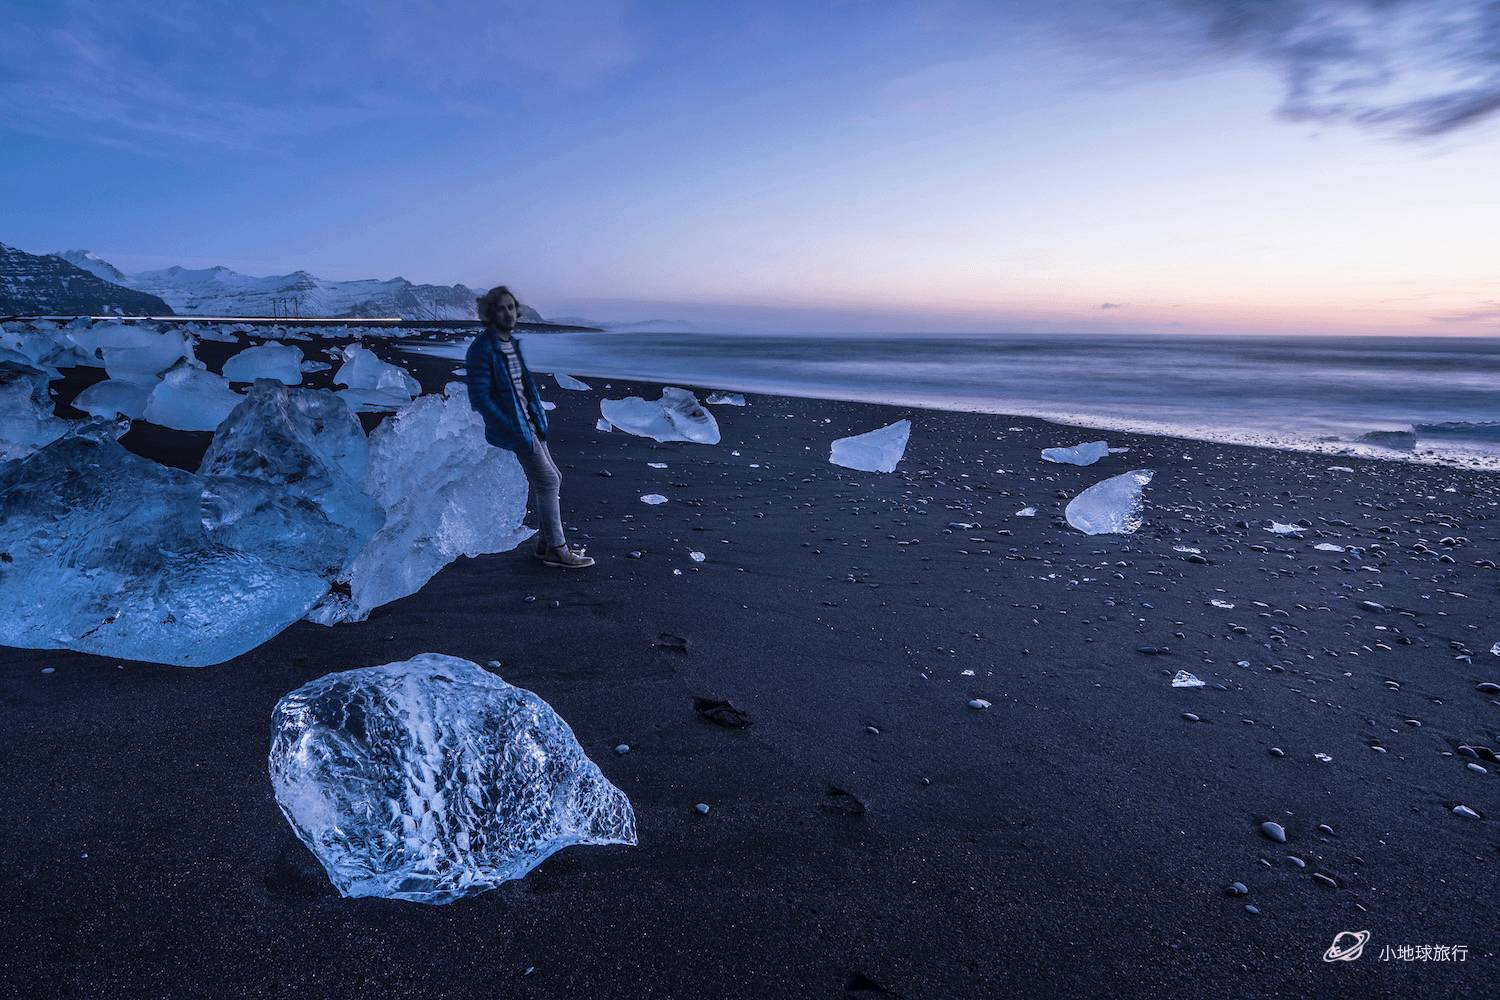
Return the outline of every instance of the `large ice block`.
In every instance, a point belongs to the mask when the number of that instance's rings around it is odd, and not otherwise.
[[[326,675],[284,696],[274,708],[268,767],[277,803],[296,834],[322,863],[335,887],[345,897],[375,896],[443,905],[525,875],[557,850],[576,844],[636,844],[635,818],[628,799],[583,752],[569,726],[538,695],[510,685],[466,659],[426,652],[409,660]]]
[[[521,525],[529,487],[513,453],[489,446],[484,439],[482,418],[468,406],[466,387],[457,382],[448,384],[444,395],[424,395],[385,421],[370,435],[370,459],[363,490],[378,501],[385,511],[385,523],[356,556],[344,577],[349,595],[332,594],[308,617],[325,625],[364,618],[378,606],[416,592],[443,567],[457,558],[509,550],[534,533]]]
[[[1086,489],[1069,502],[1065,510],[1066,519],[1071,526],[1087,534],[1134,533],[1143,523],[1142,507],[1143,503],[1142,490],[1153,478],[1153,470],[1135,470],[1102,481]]]
[[[677,387],[665,386],[659,400],[649,401],[639,397],[601,400],[600,407],[603,418],[616,428],[638,436],[649,437],[661,442],[680,441],[717,445],[721,437],[715,417],[701,406],[692,392]]]
[[[395,410],[406,404],[421,391],[418,381],[401,367],[382,361],[368,348],[352,343],[338,354],[343,363],[334,374],[335,383],[349,387],[338,394],[355,411]]]
[[[143,417],[146,421],[174,429],[189,431],[213,431],[244,398],[232,390],[225,378],[202,369],[185,358],[175,363],[156,384],[147,399]]]
[[[34,648],[69,648],[103,655],[190,666],[218,663],[259,645],[302,616],[329,585],[302,557],[281,559],[254,550],[231,547],[213,539],[203,526],[203,497],[218,481],[164,466],[128,452],[114,440],[126,423],[94,420],[20,461],[0,464],[0,622],[0,644]],[[293,525],[307,514],[295,509],[274,512]],[[275,496],[261,498],[275,506]]]
[[[118,415],[134,420],[143,418],[147,400],[155,387],[155,383],[114,379],[106,379],[88,386],[75,397],[72,403],[74,408],[97,417],[112,419]]]
[[[222,370],[224,377],[231,382],[251,382],[263,378],[273,379],[287,385],[298,385],[302,380],[302,353],[296,346],[276,343],[268,343],[249,347],[225,360]]]
[[[47,373],[32,365],[0,360],[0,463],[23,457],[43,445],[55,440],[69,430],[71,424],[54,416],[52,402],[48,389],[49,379]]]
[[[890,473],[895,469],[903,455],[909,439],[911,424],[910,419],[902,419],[878,429],[858,435],[838,439],[832,442],[829,462],[833,464],[862,471]]]

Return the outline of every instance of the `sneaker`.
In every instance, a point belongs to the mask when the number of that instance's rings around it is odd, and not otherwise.
[[[595,564],[595,560],[587,556],[582,548],[575,550],[564,545],[559,545],[548,549],[543,561],[545,565],[564,568],[585,568]]]

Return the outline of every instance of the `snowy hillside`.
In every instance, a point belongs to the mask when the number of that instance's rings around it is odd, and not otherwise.
[[[173,312],[164,301],[151,295],[114,283],[57,256],[31,254],[0,244],[0,315],[169,315]]]
[[[322,279],[305,271],[261,277],[242,274],[224,267],[201,269],[174,267],[126,275],[89,251],[65,251],[66,259],[102,277],[111,273],[119,277],[107,279],[162,298],[179,314],[227,316],[380,317],[398,316],[415,320],[475,319],[474,301],[478,293],[462,285],[445,286],[413,283],[403,278],[336,281]],[[543,322],[541,316],[527,306],[522,308],[522,321]]]

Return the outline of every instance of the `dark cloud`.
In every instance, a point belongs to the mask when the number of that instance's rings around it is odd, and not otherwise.
[[[1349,123],[1419,137],[1450,133],[1500,115],[1500,3],[1495,0],[1098,0],[1096,5],[1071,7],[1067,18],[1090,10],[1089,34],[1111,43],[1120,57],[1168,69],[1183,62],[1202,63],[1230,57],[1251,59],[1272,66],[1282,77],[1286,93],[1278,113],[1290,120]]]
[[[1111,302],[1104,302],[1097,307],[1101,310],[1112,310],[1122,308],[1123,304]]]

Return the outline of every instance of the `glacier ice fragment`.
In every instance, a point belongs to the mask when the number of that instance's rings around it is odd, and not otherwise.
[[[1088,466],[1093,464],[1110,453],[1110,449],[1106,441],[1092,441],[1065,448],[1048,448],[1043,450],[1041,454],[1044,460],[1055,463]]]
[[[747,405],[743,394],[723,391],[714,391],[707,396],[706,403],[710,405],[721,405],[743,407]]]
[[[55,417],[48,387],[50,381],[46,372],[32,365],[0,360],[0,463],[25,456],[60,437],[71,428],[70,422]]]
[[[590,386],[586,383],[578,379],[564,373],[559,372],[553,374],[554,379],[560,389],[576,391],[586,391],[590,390]]]
[[[481,417],[467,405],[467,391],[461,382],[448,384],[443,395],[423,395],[381,423],[369,437],[369,460],[362,487],[384,510],[385,522],[356,555],[342,579],[348,583],[349,596],[331,595],[308,617],[327,626],[344,620],[363,620],[376,607],[416,592],[443,567],[457,558],[510,550],[534,533],[522,525],[529,486],[513,453],[486,444]]]
[[[1086,489],[1070,501],[1065,509],[1065,516],[1071,526],[1087,534],[1133,533],[1142,525],[1142,490],[1153,478],[1152,470],[1135,470],[1104,480]]]
[[[584,753],[569,727],[544,700],[458,657],[426,652],[409,660],[326,675],[282,697],[273,711],[268,770],[279,807],[297,835],[323,865],[335,887],[345,897],[374,896],[443,905],[523,876],[559,849],[578,844],[636,845],[635,817],[628,799]]]
[[[268,343],[246,348],[226,360],[222,369],[224,377],[231,382],[252,382],[261,378],[273,379],[287,385],[298,385],[302,380],[302,353],[296,346],[276,343]]]
[[[649,437],[661,442],[682,441],[706,444],[717,444],[721,437],[715,417],[702,407],[693,392],[676,387],[664,386],[660,400],[649,401],[639,397],[601,400],[600,407],[603,418],[616,428],[638,436]]]
[[[421,391],[418,381],[401,367],[382,361],[370,349],[352,343],[336,355],[344,361],[334,375],[335,383],[349,387],[339,394],[351,408],[360,411],[396,410],[405,405]]]
[[[1179,670],[1172,679],[1171,684],[1172,688],[1200,688],[1205,686],[1205,682],[1196,676],[1189,672],[1184,670]]]
[[[225,379],[183,359],[172,366],[153,387],[147,399],[143,417],[146,421],[170,428],[187,431],[213,431],[244,398],[232,390]]]
[[[838,439],[832,442],[829,462],[833,464],[862,471],[889,473],[893,471],[903,456],[909,439],[911,424],[910,419],[903,419],[880,428],[858,435]]]
[[[147,400],[155,386],[154,382],[129,381],[117,379],[106,379],[86,387],[72,402],[74,408],[93,416],[110,419],[118,415],[134,420],[143,418]]]

